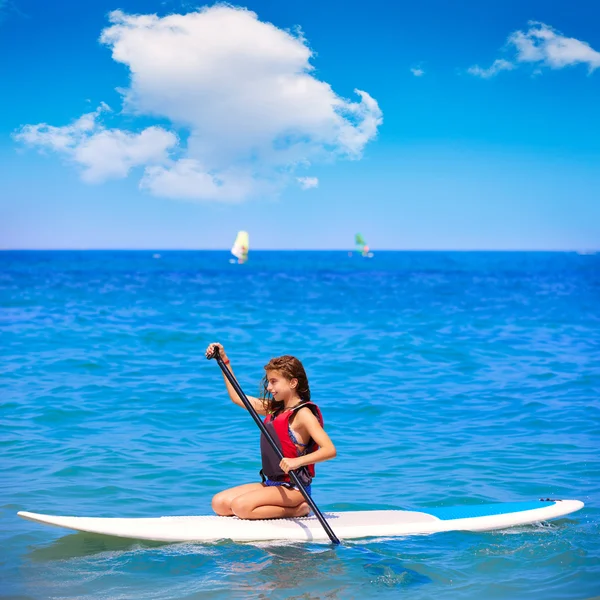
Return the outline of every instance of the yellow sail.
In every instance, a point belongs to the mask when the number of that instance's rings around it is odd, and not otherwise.
[[[237,235],[234,243],[231,249],[231,253],[237,258],[239,262],[244,262],[248,259],[249,243],[249,236],[248,232],[244,231],[239,231]]]

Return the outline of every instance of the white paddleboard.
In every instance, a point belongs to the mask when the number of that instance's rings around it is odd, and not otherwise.
[[[167,516],[155,518],[116,518],[53,516],[22,511],[17,514],[24,519],[79,531],[133,539],[169,542],[210,542],[227,539],[238,542],[284,540],[299,541],[328,540],[327,534],[315,516],[292,519],[255,520],[241,520],[236,517],[204,516]],[[489,504],[452,507],[430,508],[425,511],[383,510],[335,512],[323,514],[339,539],[401,536],[457,530],[470,531],[486,531],[539,522],[563,516],[581,509],[585,505],[579,500],[541,500],[533,502]]]

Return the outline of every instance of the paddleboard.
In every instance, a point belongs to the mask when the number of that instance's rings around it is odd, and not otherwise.
[[[169,542],[210,542],[226,539],[241,542],[287,540],[294,541],[307,541],[328,540],[327,534],[315,516],[291,519],[243,520],[233,517],[207,516],[166,516],[154,518],[118,518],[55,516],[22,511],[17,516],[39,523],[85,532],[133,539]],[[323,513],[333,530],[340,539],[352,539],[370,537],[390,537],[432,533],[456,530],[471,531],[489,531],[554,519],[579,510],[585,505],[579,500],[548,500],[537,501],[430,508],[423,511],[391,510],[354,511]]]

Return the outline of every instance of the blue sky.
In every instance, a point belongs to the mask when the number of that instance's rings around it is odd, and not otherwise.
[[[418,3],[257,0],[236,5],[198,5],[180,1],[58,2],[0,0],[3,93],[0,115],[0,159],[4,168],[0,190],[0,249],[90,248],[208,249],[230,247],[238,229],[249,230],[253,249],[344,249],[352,246],[354,233],[360,231],[373,249],[598,249],[600,245],[600,6],[576,0],[567,4],[528,1],[499,3],[428,1]]]

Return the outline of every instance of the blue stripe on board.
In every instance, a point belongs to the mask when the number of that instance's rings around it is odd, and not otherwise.
[[[442,520],[458,519],[506,514],[537,509],[557,504],[553,501],[529,501],[527,502],[501,503],[490,504],[429,508],[423,511],[436,517]]]

